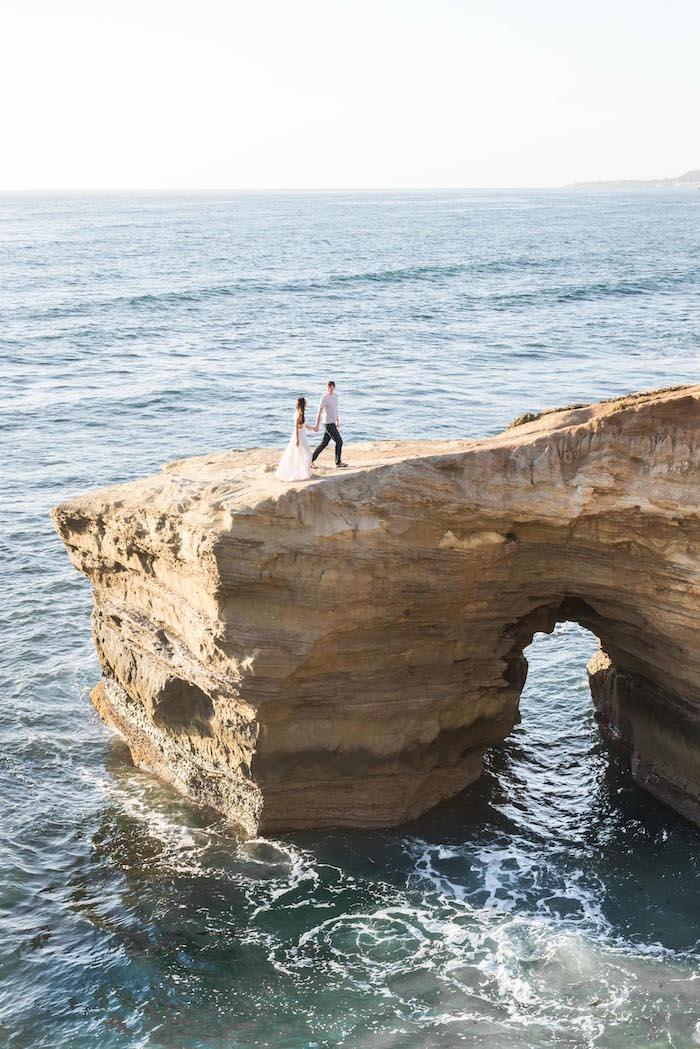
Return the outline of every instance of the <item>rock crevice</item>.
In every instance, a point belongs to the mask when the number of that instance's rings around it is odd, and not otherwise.
[[[276,449],[226,453],[169,463],[158,476],[80,496],[54,509],[52,517],[75,565],[93,584],[95,641],[104,677],[92,694],[97,708],[126,738],[136,763],[161,776],[189,796],[226,814],[248,833],[328,825],[387,826],[410,820],[477,779],[485,749],[504,738],[518,719],[518,701],[528,668],[523,652],[534,633],[567,618],[583,624],[600,638],[601,654],[589,668],[592,695],[602,733],[630,751],[636,781],[656,796],[700,823],[700,704],[699,571],[700,387],[690,387],[546,413],[485,441],[385,442],[349,448],[353,469],[286,486],[275,480]]]

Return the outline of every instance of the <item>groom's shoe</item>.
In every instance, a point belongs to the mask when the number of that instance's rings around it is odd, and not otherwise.
[[[338,462],[340,463],[336,463],[336,468],[347,468],[348,464],[343,462]]]
[[[318,464],[314,461],[312,461],[310,465],[310,468],[313,470],[317,470],[318,468]]]

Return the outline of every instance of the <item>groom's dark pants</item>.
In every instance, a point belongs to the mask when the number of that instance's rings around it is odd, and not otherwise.
[[[335,457],[336,465],[340,464],[341,460],[341,453],[343,442],[340,434],[337,428],[336,424],[325,424],[325,432],[322,441],[315,450],[312,457],[313,462],[328,445],[331,439],[335,442]]]

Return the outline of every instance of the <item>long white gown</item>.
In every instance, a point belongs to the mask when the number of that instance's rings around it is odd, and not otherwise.
[[[293,430],[290,440],[284,452],[275,475],[279,479],[287,482],[305,480],[311,478],[311,462],[312,452],[308,442],[305,428],[299,428],[299,445],[296,444],[296,429]]]

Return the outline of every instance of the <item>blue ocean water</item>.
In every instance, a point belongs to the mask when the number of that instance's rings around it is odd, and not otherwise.
[[[90,587],[72,568],[47,516],[50,506],[80,491],[143,475],[176,456],[286,441],[293,401],[301,392],[313,401],[329,377],[338,383],[345,439],[482,436],[496,432],[522,411],[697,380],[700,345],[700,196],[694,191],[609,193],[511,191],[377,194],[0,198],[1,538],[3,596],[0,617],[0,1044],[11,1049],[235,1049],[500,1047],[688,1047],[700,1044],[699,832],[635,787],[624,761],[596,733],[584,670],[596,639],[570,623],[534,640],[520,726],[490,757],[480,783],[411,826],[392,831],[304,833],[240,844],[225,823],[205,815],[129,763],[125,746],[99,722],[86,694],[100,675],[89,627]]]

